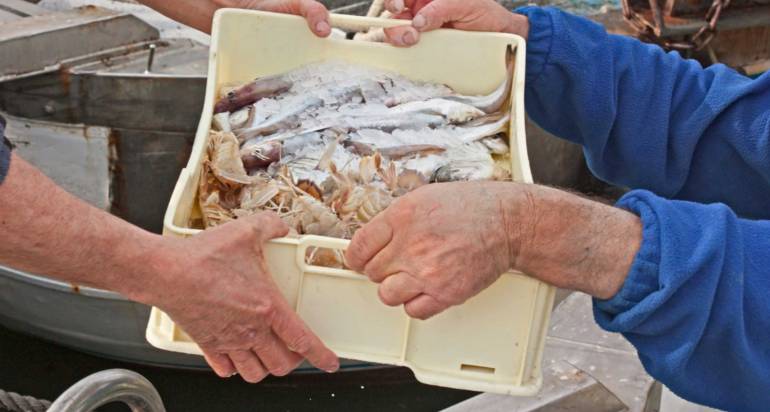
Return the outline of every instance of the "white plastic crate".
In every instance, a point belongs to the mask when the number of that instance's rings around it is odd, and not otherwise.
[[[265,252],[269,268],[285,297],[314,332],[340,357],[370,362],[407,366],[413,370],[418,380],[425,383],[461,389],[524,396],[534,395],[541,385],[540,363],[554,292],[552,287],[521,274],[507,272],[492,286],[467,302],[426,321],[410,319],[401,308],[388,307],[379,301],[376,286],[359,273],[305,264],[306,250],[312,246],[345,250],[349,241],[319,236],[304,236],[299,239],[276,239],[267,245]],[[193,226],[200,216],[197,201],[198,182],[212,119],[213,106],[222,85],[246,82],[258,77],[282,73],[306,64],[328,59],[339,59],[397,72],[412,79],[444,83],[463,94],[486,94],[495,89],[506,77],[505,58],[508,47],[514,49],[515,69],[510,109],[512,113],[510,131],[513,180],[532,183],[525,143],[523,98],[524,84],[525,41],[515,35],[441,30],[425,34],[417,46],[405,49],[382,44],[340,39],[321,39],[314,36],[300,17],[253,11],[224,9],[217,12],[214,21],[206,99],[189,164],[182,172],[174,191],[164,220],[164,234],[170,236],[193,236],[201,230]],[[154,307],[147,328],[147,340],[157,348],[192,354],[201,354],[197,345],[162,312]],[[351,28],[390,26],[405,23],[396,21],[340,15],[332,15],[332,26]]]

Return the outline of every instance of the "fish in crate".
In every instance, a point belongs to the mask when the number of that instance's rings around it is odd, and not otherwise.
[[[292,235],[310,234],[350,239],[355,231],[385,209],[399,197],[426,184],[455,181],[511,179],[508,131],[510,116],[507,103],[511,87],[513,66],[509,57],[507,80],[489,95],[464,97],[443,84],[413,81],[394,73],[341,61],[328,61],[307,65],[283,74],[258,79],[245,85],[224,88],[216,105],[199,187],[199,202],[205,228],[209,228],[261,211],[274,211],[288,224]],[[332,267],[345,267],[340,251],[311,249],[309,259],[314,264]]]

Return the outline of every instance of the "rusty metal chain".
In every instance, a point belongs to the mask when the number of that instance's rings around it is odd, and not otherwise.
[[[626,20],[638,33],[641,38],[657,43],[665,48],[673,50],[694,50],[699,51],[708,45],[716,35],[718,22],[723,12],[730,4],[730,0],[713,0],[711,5],[705,16],[706,23],[696,33],[691,36],[689,40],[677,42],[666,40],[661,37],[661,33],[665,23],[664,23],[661,10],[657,0],[649,0],[650,9],[653,17],[653,23],[632,8],[629,0],[622,0],[623,15]]]

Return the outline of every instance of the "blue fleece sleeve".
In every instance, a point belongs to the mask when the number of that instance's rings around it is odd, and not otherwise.
[[[0,117],[0,184],[2,184],[8,172],[10,166],[11,148],[9,143],[5,138],[4,134],[6,123],[4,118]]]
[[[647,191],[631,191],[617,205],[640,215],[643,225],[643,242],[621,291],[609,301],[595,301],[594,311],[597,322],[605,329],[622,333],[635,346],[647,371],[684,398],[721,409],[733,411],[765,411],[770,403],[770,295],[770,221],[756,221],[740,219],[724,204],[707,205],[689,202],[663,199]]]
[[[516,11],[528,15],[530,22],[527,61],[526,107],[530,117],[547,131],[583,146],[589,166],[597,176],[612,183],[636,189],[647,189],[665,197],[709,203],[724,202],[743,217],[766,218],[770,216],[770,72],[753,80],[723,65],[714,65],[704,70],[695,60],[684,60],[676,53],[666,53],[657,46],[644,44],[630,37],[607,34],[603,27],[588,20],[550,8],[526,7]]]

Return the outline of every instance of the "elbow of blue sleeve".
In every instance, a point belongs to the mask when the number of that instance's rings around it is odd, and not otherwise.
[[[617,204],[639,215],[643,223],[643,242],[622,288],[615,297],[605,301],[595,300],[594,310],[596,321],[605,329],[622,333],[636,348],[647,371],[685,399],[721,409],[746,411],[763,410],[770,400],[770,352],[767,348],[770,339],[770,300],[766,291],[770,289],[770,278],[765,270],[770,266],[770,222],[741,220],[724,204],[708,205],[664,199],[646,191],[632,191]]]

